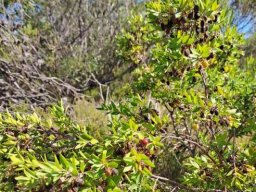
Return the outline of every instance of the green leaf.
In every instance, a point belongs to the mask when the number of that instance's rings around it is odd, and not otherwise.
[[[113,190],[113,192],[123,192],[123,190],[119,189],[121,188],[115,187]]]
[[[39,163],[39,167],[45,172],[52,174],[54,171],[50,166],[49,167],[47,163]]]
[[[92,145],[99,143],[97,142],[99,141],[95,139],[91,139],[91,141],[90,141]]]
[[[102,153],[102,160],[101,158],[102,162],[105,162],[107,158],[107,151],[105,149]]]
[[[11,155],[10,158],[13,164],[16,165],[23,165],[24,164],[24,160],[18,158],[14,155]]]
[[[18,181],[30,181],[31,179],[31,178],[23,176],[19,176],[14,178]]]
[[[70,164],[64,156],[60,154],[60,163],[65,166],[66,169],[69,169],[70,165]]]
[[[148,160],[144,160],[144,163],[149,166],[151,167],[155,167],[154,163],[152,161]]]
[[[127,172],[131,171],[133,167],[134,166],[128,166],[124,168],[123,171],[124,173]]]
[[[110,162],[109,161],[108,166],[112,168],[117,168],[119,164],[115,162]]]
[[[191,160],[190,163],[192,166],[198,169],[200,169],[200,167],[195,161]]]
[[[28,178],[34,179],[38,178],[36,176],[36,173],[29,170],[30,169],[26,169],[25,168],[24,173]]]
[[[219,7],[218,3],[216,2],[218,1],[214,1],[212,4],[211,10],[214,11],[216,11]]]

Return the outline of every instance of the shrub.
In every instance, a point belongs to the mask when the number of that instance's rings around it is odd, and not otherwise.
[[[152,157],[160,145],[159,137],[153,137],[139,129],[139,126],[131,119],[127,122],[113,119],[112,124],[111,135],[104,135],[104,140],[100,141],[94,138],[86,128],[72,122],[65,114],[63,106],[53,106],[48,112],[51,116],[43,119],[36,114],[11,114],[8,112],[0,114],[0,160],[1,164],[0,169],[0,190],[3,191],[104,191],[129,191],[141,188],[149,190],[152,183],[149,177],[153,166]]]
[[[88,128],[75,123],[65,115],[65,109],[61,106],[55,106],[49,111],[51,118],[42,119],[35,114],[26,115],[2,113],[0,121],[1,141],[0,151],[1,163],[1,190],[6,191],[150,191],[154,190],[207,191],[253,191],[255,187],[255,166],[256,158],[255,149],[256,145],[255,134],[255,79],[239,67],[239,58],[243,53],[239,50],[244,40],[235,28],[230,26],[232,14],[227,9],[221,9],[216,0],[203,1],[199,0],[190,1],[180,0],[171,1],[167,0],[152,0],[147,4],[147,12],[140,15],[135,15],[131,18],[128,30],[124,31],[118,39],[119,53],[128,63],[138,66],[133,75],[136,80],[125,90],[130,90],[123,102],[106,104],[101,107],[111,115],[111,120],[108,126],[110,134],[103,135],[102,141],[96,139]],[[166,167],[166,171],[179,169],[179,174],[155,175],[163,168],[166,156],[169,161],[173,157],[172,165],[180,165],[174,168]],[[164,142],[166,149],[166,153],[160,156]]]
[[[173,1],[165,0],[157,0],[147,3],[147,14],[135,15],[130,19],[130,28],[119,36],[119,54],[128,62],[135,63],[138,67],[134,73],[135,82],[132,86],[132,94],[138,94],[142,97],[150,93],[152,102],[165,107],[168,115],[168,121],[163,127],[161,136],[175,163],[178,159],[181,168],[182,176],[178,178],[169,177],[168,183],[182,189],[178,184],[172,183],[169,179],[174,179],[183,185],[184,191],[206,191],[210,190],[223,191],[253,191],[255,187],[255,105],[255,79],[239,67],[239,60],[243,53],[240,48],[244,41],[242,35],[238,33],[235,27],[231,26],[232,12],[221,7],[216,0],[201,1],[197,0],[192,1],[178,0]],[[176,170],[167,166],[165,170]],[[161,171],[164,163],[160,164]],[[154,125],[154,121],[149,124]],[[170,172],[169,176],[174,175]]]

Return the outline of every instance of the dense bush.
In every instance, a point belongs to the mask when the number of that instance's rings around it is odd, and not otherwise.
[[[216,0],[203,1],[199,0],[190,1],[182,0],[152,0],[146,4],[147,9],[146,13],[136,14],[130,19],[129,25],[118,38],[118,53],[128,64],[137,67],[133,73],[134,83],[126,86],[126,98],[117,104],[113,102],[104,104],[101,108],[109,113],[110,119],[107,130],[99,139],[95,137],[94,130],[74,121],[66,115],[63,106],[59,105],[53,106],[48,112],[49,116],[40,117],[36,114],[2,113],[0,120],[0,170],[0,191],[157,191],[253,191],[255,187],[256,175],[255,164],[256,160],[255,109],[256,105],[255,98],[256,89],[254,76],[239,66],[239,59],[243,53],[240,48],[243,44],[243,38],[237,31],[235,27],[231,27],[232,15],[227,9],[222,9]]]
[[[252,192],[255,188],[255,96],[255,78],[239,68],[239,60],[243,53],[240,48],[243,44],[243,38],[231,24],[232,18],[232,13],[226,9],[222,9],[215,0],[201,1],[190,1],[178,0],[174,1],[162,0],[147,3],[147,15],[134,15],[130,22],[130,28],[119,37],[120,55],[129,62],[137,63],[138,67],[134,75],[137,80],[131,87],[134,93],[146,96],[150,91],[151,101],[166,108],[161,112],[168,115],[168,121],[164,127],[162,138],[166,145],[169,156],[173,157],[173,161],[177,166],[181,166],[178,181],[186,185],[189,191],[195,190],[204,191],[210,190],[231,191],[239,190]],[[176,169],[172,167],[163,167],[159,164],[160,168],[171,171]],[[176,179],[177,174],[167,173],[170,179]]]
[[[140,130],[139,125],[135,123],[133,119],[126,121],[121,121],[113,120],[112,123],[111,135],[105,135],[104,140],[100,141],[91,136],[90,132],[86,128],[74,123],[65,115],[63,106],[54,106],[49,111],[49,117],[42,119],[36,114],[31,114],[23,115],[18,113],[14,114],[6,113],[1,115],[0,119],[1,135],[0,140],[1,144],[0,151],[1,170],[0,175],[1,182],[0,187],[1,191],[103,191],[120,191],[133,190],[141,188],[150,190],[150,186],[151,182],[148,178],[154,165],[152,159],[161,143],[159,142],[161,138],[151,136],[147,133]]]

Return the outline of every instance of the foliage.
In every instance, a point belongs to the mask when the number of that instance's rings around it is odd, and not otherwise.
[[[148,2],[146,15],[134,15],[130,21],[130,28],[119,37],[120,54],[126,61],[135,63],[138,67],[133,76],[138,80],[132,86],[132,94],[138,93],[142,96],[150,93],[152,100],[160,106],[164,106],[169,120],[164,126],[162,137],[167,147],[178,159],[184,171],[183,177],[177,180],[187,186],[186,190],[193,191],[221,190],[235,191],[233,190],[253,191],[255,182],[255,131],[255,82],[254,77],[249,76],[247,72],[239,68],[239,59],[243,53],[240,48],[243,43],[243,38],[231,24],[232,20],[232,14],[228,9],[224,9],[214,0],[201,1],[197,0],[192,1],[178,0],[174,1],[162,0]]]
[[[1,134],[0,140],[1,144],[0,153],[1,169],[0,176],[1,182],[0,187],[1,191],[103,191],[120,191],[144,189],[150,189],[151,179],[150,181],[151,170],[154,165],[152,158],[158,148],[161,144],[158,137],[149,136],[147,133],[140,129],[138,124],[130,118],[129,122],[112,120],[111,135],[105,135],[104,140],[100,142],[91,135],[86,128],[72,122],[65,114],[63,106],[53,106],[49,111],[50,117],[42,119],[36,113],[24,115],[18,113],[12,114],[8,112],[1,114],[0,121]]]
[[[45,116],[40,116],[39,113],[27,114],[3,112],[0,117],[0,191],[165,191],[254,191],[256,179],[256,136],[255,132],[256,98],[256,90],[255,75],[248,70],[254,62],[253,58],[247,58],[247,66],[241,68],[239,60],[243,54],[241,48],[244,42],[243,37],[232,24],[232,12],[220,6],[217,0],[151,0],[146,4],[147,12],[134,13],[126,27],[117,38],[118,54],[127,64],[133,83],[125,86],[122,101],[117,104],[113,102],[102,105],[101,109],[106,111],[110,118],[108,123],[103,119],[89,118],[96,122],[85,125],[79,122],[80,117],[74,121],[67,116],[63,105],[56,105],[50,108]],[[42,13],[39,21],[28,20],[20,30],[30,38],[29,42],[38,42],[32,47],[43,48],[43,53],[30,60],[28,67],[40,57],[48,64],[39,69],[43,71],[48,68],[57,70],[46,75],[59,74],[62,79],[66,75],[62,68],[70,67],[72,74],[67,81],[72,83],[75,71],[91,54],[94,58],[98,47],[94,42],[95,27],[87,30],[91,25],[85,22],[88,15],[82,15],[84,10],[78,12],[69,10],[68,5],[72,4],[74,10],[78,10],[79,1],[66,1],[61,6],[60,1],[45,1],[49,9]],[[9,55],[23,50],[21,44],[11,52],[11,45],[5,44],[10,52],[5,52],[5,59],[20,64],[21,60]],[[106,6],[112,14],[112,1],[86,1],[89,8],[94,3]],[[87,116],[95,114],[101,117],[93,107],[87,104],[87,109],[81,113]],[[96,46],[87,56],[82,56],[88,42]],[[102,127],[94,128],[96,126],[108,127],[99,137],[96,133]],[[88,70],[94,82],[101,83],[93,73],[93,71]],[[101,10],[95,9],[95,15],[106,15]],[[97,28],[100,22],[95,24],[96,32],[102,33]],[[66,43],[71,41],[75,44],[65,47]],[[85,31],[89,33],[88,38],[84,38]],[[81,71],[86,74],[83,80],[87,79],[87,71]],[[96,18],[91,14],[93,24]],[[100,37],[99,43],[106,43]],[[111,22],[115,17],[110,13]],[[50,21],[50,17],[58,20]],[[49,20],[45,24],[44,19]]]

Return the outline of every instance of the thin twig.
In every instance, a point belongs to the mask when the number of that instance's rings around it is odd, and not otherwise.
[[[177,139],[183,141],[187,141],[195,145],[208,157],[210,158],[208,159],[212,159],[211,160],[214,164],[218,164],[217,163],[209,154],[205,148],[204,150],[204,147],[200,144],[192,140],[185,138],[174,136],[169,135],[167,138],[169,137],[170,138]]]
[[[197,191],[200,189],[192,188],[191,188],[177,182],[164,177],[159,176],[152,174],[151,177],[160,181],[164,181],[170,183],[176,187],[183,189],[185,189],[189,191]]]

